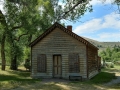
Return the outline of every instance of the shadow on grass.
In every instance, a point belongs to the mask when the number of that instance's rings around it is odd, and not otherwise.
[[[115,73],[103,72],[101,72],[94,77],[89,80],[81,82],[80,81],[74,82],[72,83],[77,83],[90,84],[103,84],[111,81],[111,80],[116,78]]]
[[[11,71],[7,70],[9,71],[4,71],[10,74],[6,75],[4,74],[0,74],[0,81],[21,81],[26,82],[24,81],[29,82],[33,82],[33,83],[37,81],[40,81],[40,79],[34,79],[30,78],[30,72],[26,72],[16,71]]]
[[[30,72],[26,72],[16,71],[7,71],[8,73],[16,75],[22,77],[30,77]]]
[[[100,84],[110,82],[111,80],[116,78],[115,73],[104,72],[100,72],[100,73],[91,79],[90,82],[94,84]]]
[[[28,79],[24,77],[25,78],[19,78],[18,76],[10,75],[0,75],[0,81],[22,81],[33,82],[40,81],[40,79]]]

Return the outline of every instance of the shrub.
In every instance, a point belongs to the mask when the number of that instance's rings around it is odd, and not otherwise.
[[[120,61],[115,61],[116,66],[117,65],[120,65]]]
[[[27,59],[26,58],[24,66],[26,69],[27,70],[28,68],[29,72],[31,67],[30,65],[30,61],[31,60]]]
[[[105,62],[105,67],[110,68],[114,68],[114,64],[111,62]]]
[[[112,63],[111,62],[110,68],[114,68],[114,64]]]

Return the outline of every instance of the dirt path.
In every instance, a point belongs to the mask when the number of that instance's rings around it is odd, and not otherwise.
[[[114,79],[111,81],[105,84],[105,85],[109,86],[120,83],[120,70],[117,70],[110,73],[115,73],[116,79]]]
[[[50,83],[54,82],[55,83],[69,83],[70,81],[69,80],[59,79],[44,79],[43,78],[42,83]]]

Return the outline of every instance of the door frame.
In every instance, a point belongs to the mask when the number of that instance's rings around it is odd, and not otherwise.
[[[52,74],[53,78],[57,78],[57,77],[54,76],[54,56],[60,56],[61,58],[61,77],[58,77],[58,78],[62,78],[62,55],[60,54],[53,54],[52,62],[53,70]]]

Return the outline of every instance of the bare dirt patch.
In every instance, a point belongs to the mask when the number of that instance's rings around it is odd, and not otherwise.
[[[71,82],[67,80],[57,79],[47,79],[49,80],[46,79],[42,81],[37,83],[31,84],[29,86],[29,84],[25,86],[20,86],[10,90],[107,90],[106,87],[104,87],[101,85],[85,84],[79,83]]]
[[[119,89],[118,87],[120,87],[119,85],[120,83],[120,69],[113,69],[108,72],[115,73],[116,79],[114,79],[109,82],[104,84],[106,86],[110,87],[114,87],[115,86],[116,87],[117,86],[117,89],[118,90],[120,90],[120,88]]]

